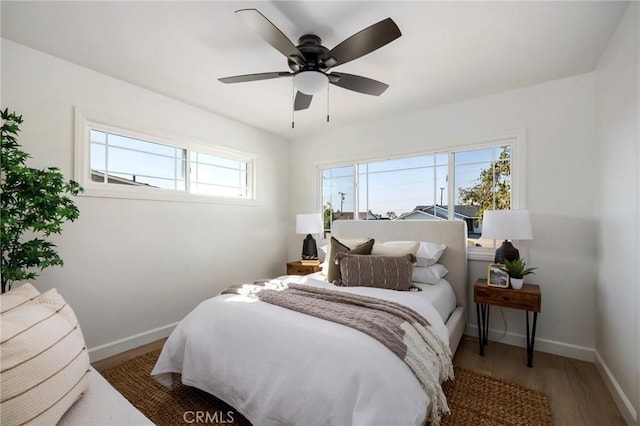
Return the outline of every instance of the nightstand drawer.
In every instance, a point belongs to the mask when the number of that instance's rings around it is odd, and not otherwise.
[[[533,285],[525,285],[522,289],[518,290],[491,287],[486,285],[478,285],[474,286],[474,302],[479,303],[524,310],[532,312],[540,312],[541,308],[541,295],[538,287]]]
[[[287,275],[305,275],[320,271],[321,267],[318,265],[302,265],[300,261],[293,262],[287,262]]]

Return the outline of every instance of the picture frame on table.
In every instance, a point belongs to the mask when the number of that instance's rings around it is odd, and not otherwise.
[[[504,265],[497,263],[492,263],[488,265],[487,280],[487,285],[495,287],[505,288],[509,288],[509,274],[503,269],[502,269]]]

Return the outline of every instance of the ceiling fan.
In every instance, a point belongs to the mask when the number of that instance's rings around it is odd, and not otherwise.
[[[399,28],[391,18],[385,19],[362,30],[343,41],[330,50],[321,44],[321,38],[313,33],[300,36],[297,47],[272,23],[256,9],[243,9],[235,12],[242,20],[272,46],[287,58],[290,71],[284,71],[242,75],[219,78],[222,83],[237,83],[287,77],[292,77],[294,86],[297,91],[294,102],[294,111],[308,109],[314,95],[327,87],[329,83],[342,88],[369,95],[379,96],[388,88],[387,84],[367,77],[339,72],[332,72],[331,68],[344,64],[374,51],[401,36]]]

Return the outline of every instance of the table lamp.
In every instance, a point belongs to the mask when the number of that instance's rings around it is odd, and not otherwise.
[[[505,259],[511,261],[519,258],[519,251],[512,244],[509,240],[529,240],[533,239],[529,212],[528,210],[488,210],[484,212],[482,227],[482,234],[481,238],[486,239],[504,240],[501,246],[496,250],[495,255],[494,263],[504,263]]]
[[[308,234],[307,235],[303,242],[302,257],[303,260],[318,260],[318,257],[316,241],[311,234],[318,233],[322,233],[324,229],[322,218],[320,213],[314,213],[310,214],[296,214],[296,233],[299,234]]]

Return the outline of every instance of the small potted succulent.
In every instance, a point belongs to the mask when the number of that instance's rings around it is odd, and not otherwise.
[[[524,276],[531,274],[535,274],[534,270],[538,267],[533,267],[527,268],[525,260],[519,258],[511,261],[505,259],[505,263],[502,269],[508,273],[511,286],[515,289],[521,289],[523,285]]]

